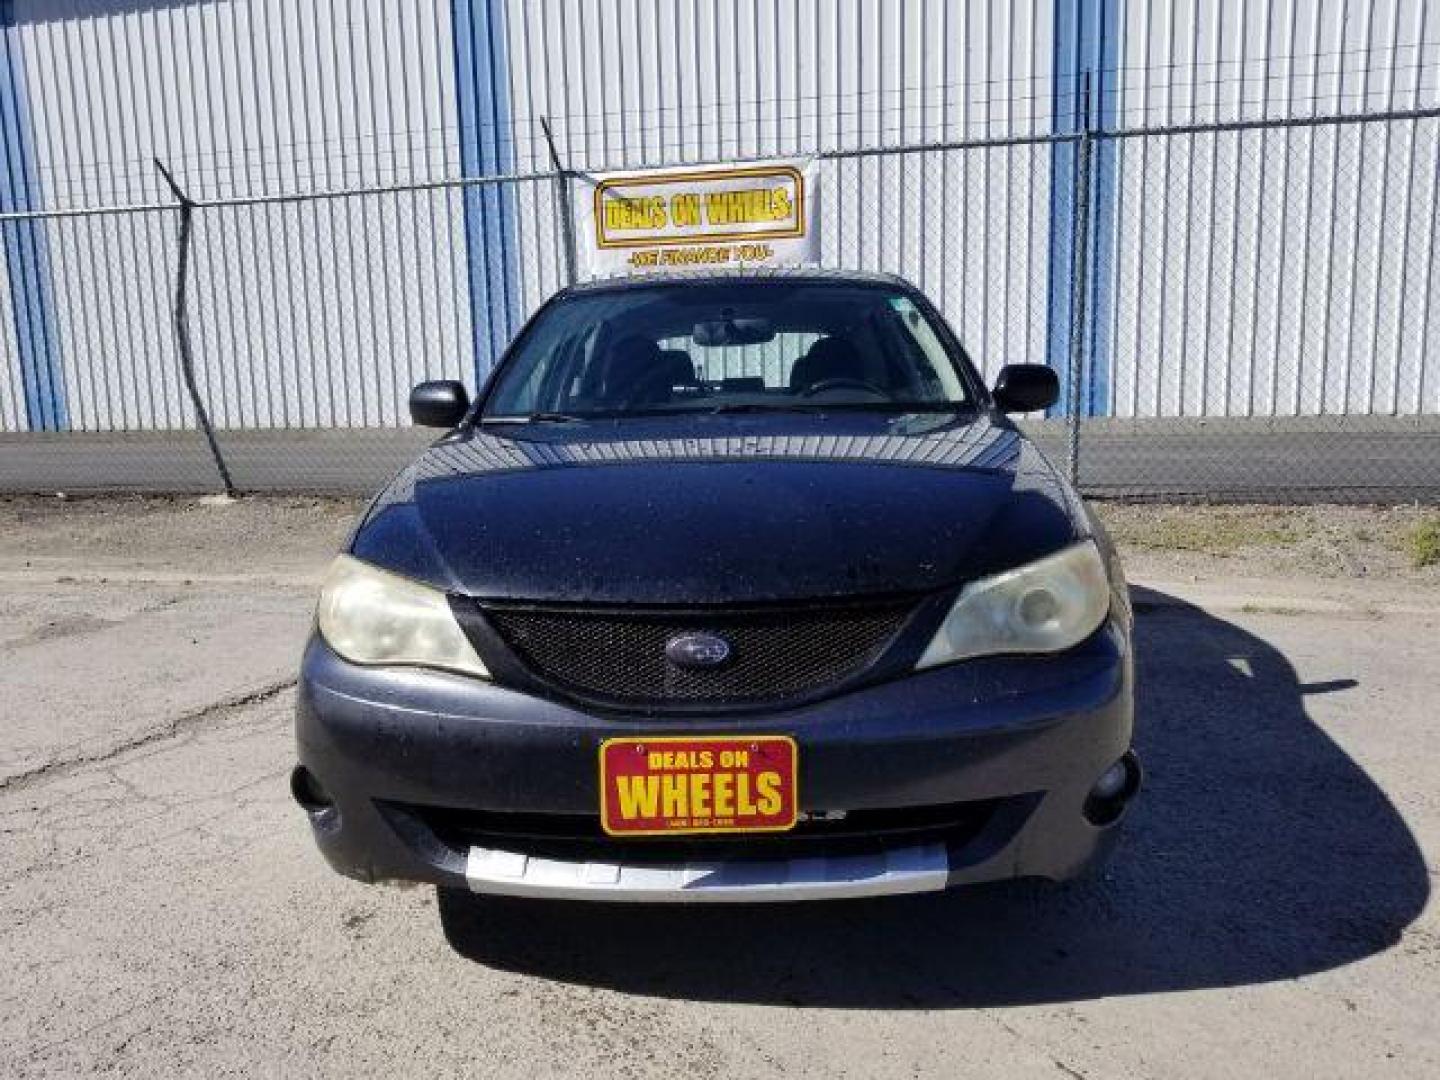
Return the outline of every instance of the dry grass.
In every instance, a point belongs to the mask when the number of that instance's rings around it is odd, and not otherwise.
[[[1413,568],[1420,569],[1440,565],[1440,514],[1427,517],[1411,526],[1404,536],[1404,547]]]
[[[1103,507],[1101,513],[1117,542],[1125,546],[1154,550],[1195,552],[1217,556],[1229,556],[1247,548],[1292,545],[1315,535],[1315,523],[1303,512],[1288,508],[1242,507],[1159,506],[1153,504],[1120,508],[1113,504]]]
[[[1215,563],[1212,569],[1240,574],[1325,575],[1340,577],[1406,576],[1418,573],[1429,580],[1440,570],[1440,513],[1420,507],[1310,506],[1222,506],[1110,503],[1098,503],[1098,513],[1127,557],[1159,561],[1199,557],[1201,563]]]

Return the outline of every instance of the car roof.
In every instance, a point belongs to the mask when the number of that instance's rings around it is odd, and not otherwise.
[[[846,270],[801,266],[781,267],[715,268],[653,272],[641,274],[604,277],[576,283],[560,289],[557,295],[577,295],[670,285],[690,285],[734,282],[738,280],[776,280],[893,287],[916,292],[915,285],[896,275],[878,272]]]

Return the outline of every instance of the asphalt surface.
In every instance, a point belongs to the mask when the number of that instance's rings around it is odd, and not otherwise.
[[[345,528],[342,513],[291,507],[265,528],[226,529],[223,509],[184,508],[134,525],[144,543],[121,544],[89,518],[74,526],[10,515],[0,531],[0,951],[0,1043],[6,1076],[431,1075],[556,1076],[1415,1077],[1440,1074],[1440,916],[1431,895],[1440,847],[1440,778],[1433,691],[1436,592],[1360,581],[1337,592],[1301,579],[1152,581],[1139,595],[1140,748],[1149,777],[1116,860],[1101,878],[1058,889],[1020,883],[928,897],[822,906],[684,911],[511,904],[467,911],[452,948],[440,931],[433,892],[357,885],[325,868],[286,792],[295,660],[308,623],[314,577]]]
[[[1086,493],[1115,496],[1172,496],[1253,497],[1276,501],[1306,501],[1321,493],[1330,502],[1382,501],[1398,498],[1440,501],[1440,416],[1419,417],[1323,417],[1288,420],[1193,419],[1085,422],[1081,436],[1078,479]],[[0,492],[203,492],[220,490],[219,474],[205,442],[197,432],[0,434]],[[217,441],[235,485],[244,492],[290,492],[371,493],[418,453],[435,432],[406,427],[401,429],[221,431]],[[1068,441],[1062,420],[1022,424],[1057,464],[1068,461]]]

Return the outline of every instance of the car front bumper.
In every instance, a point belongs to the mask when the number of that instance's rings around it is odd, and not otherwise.
[[[920,891],[1025,875],[1061,880],[1078,874],[1108,851],[1124,803],[1138,784],[1138,770],[1128,753],[1132,731],[1132,661],[1126,631],[1114,620],[1079,647],[1059,656],[977,660],[921,672],[795,709],[682,717],[602,714],[441,671],[358,667],[339,658],[317,637],[306,647],[297,706],[298,765],[294,785],[322,852],[337,872],[363,880],[408,880],[510,895],[653,901],[812,899]],[[691,734],[789,734],[798,744],[803,827],[791,835],[700,841],[678,854],[648,840],[607,841],[598,825],[597,753],[606,738]],[[1108,813],[1096,814],[1092,792],[1102,773],[1124,758],[1127,787]],[[869,835],[830,840],[820,825],[846,816],[887,823]],[[577,821],[597,842],[555,846],[536,823]],[[488,823],[479,835],[450,827],[473,819]],[[932,826],[916,829],[905,816],[913,811]],[[498,838],[494,822],[516,823]]]

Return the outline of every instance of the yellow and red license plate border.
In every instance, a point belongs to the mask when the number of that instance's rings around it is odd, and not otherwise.
[[[799,779],[799,748],[795,739],[789,735],[748,733],[733,735],[716,735],[706,734],[653,736],[631,735],[606,738],[601,741],[596,754],[597,780],[600,792],[600,820],[603,831],[610,836],[623,838],[692,835],[735,835],[784,832],[792,830],[798,821],[800,792]],[[606,770],[606,749],[612,745],[697,743],[696,742],[742,743],[779,742],[788,745],[790,754],[790,773],[788,781],[790,815],[787,823],[761,826],[708,826],[637,830],[633,829],[613,830],[609,821],[609,788]]]

